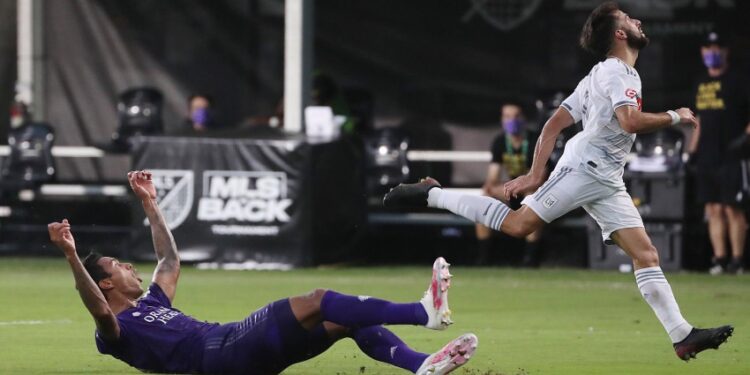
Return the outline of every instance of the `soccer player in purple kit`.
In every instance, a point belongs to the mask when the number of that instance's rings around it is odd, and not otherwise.
[[[210,323],[194,319],[172,306],[180,273],[180,260],[176,245],[156,201],[156,194],[149,171],[135,171],[128,174],[130,187],[141,200],[151,227],[154,248],[158,261],[148,291],[144,294],[141,286],[142,280],[131,264],[93,253],[82,260],[78,258],[70,224],[66,219],[48,225],[50,240],[63,251],[70,266],[82,301],[96,322],[95,339],[98,350],[145,372],[209,374],[278,374],[290,365],[310,359],[323,352],[338,340],[347,337],[352,338],[363,352],[372,358],[418,374],[447,374],[467,362],[475,351],[478,341],[474,334],[465,334],[453,340],[440,350],[430,355],[413,351],[383,324],[421,325],[431,329],[442,330],[452,323],[447,299],[450,282],[449,264],[442,258],[435,260],[430,286],[419,303],[394,303],[366,296],[350,296],[319,288],[308,294],[275,301],[257,310],[242,321],[225,324]]]

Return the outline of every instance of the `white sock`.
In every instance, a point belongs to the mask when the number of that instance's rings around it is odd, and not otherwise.
[[[490,197],[482,196],[467,195],[459,193],[446,191],[440,188],[431,188],[428,193],[428,206],[435,208],[445,209],[464,217],[476,223],[480,223],[488,227],[499,231],[503,222],[507,216],[511,209],[500,201]]]
[[[684,319],[682,315],[672,292],[671,288],[660,267],[653,267],[643,268],[635,271],[636,282],[641,293],[646,301],[651,307],[669,335],[673,343],[681,342],[691,331],[693,327]]]

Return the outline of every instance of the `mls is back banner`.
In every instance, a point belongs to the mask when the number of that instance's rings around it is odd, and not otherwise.
[[[183,259],[189,260],[254,261],[261,263],[277,263],[289,265],[304,265],[313,262],[313,215],[326,216],[326,212],[314,212],[316,208],[312,203],[314,190],[313,183],[318,155],[343,148],[329,145],[313,146],[301,140],[263,140],[209,139],[166,137],[146,137],[135,140],[132,152],[134,168],[152,171],[158,202],[168,226],[172,231]],[[148,223],[140,209],[134,209],[134,223],[133,246],[130,255],[136,258],[146,258],[154,256]],[[316,147],[325,148],[325,152],[319,152]]]

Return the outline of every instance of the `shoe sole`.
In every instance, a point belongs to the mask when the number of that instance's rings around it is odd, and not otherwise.
[[[680,356],[678,353],[678,357],[683,360],[687,362],[691,359],[695,359],[698,353],[708,349],[718,349],[721,344],[727,342],[728,338],[732,336],[735,327],[729,326],[728,328],[716,333],[711,339],[715,344],[706,348],[702,350],[692,350],[684,353]]]
[[[411,189],[418,185],[428,186],[425,191],[429,191],[432,187],[441,187],[440,183],[436,180],[430,177],[425,177],[416,183],[410,184],[401,184],[389,190],[389,192],[384,195],[382,204],[386,207],[427,207],[426,195],[424,203],[418,203],[406,201],[400,201],[394,197],[393,199],[394,194],[399,194],[398,189]]]
[[[450,264],[442,257],[438,257],[433,264],[433,272],[431,284],[432,295],[433,301],[433,305],[438,312],[441,326],[445,328],[454,322],[451,319],[451,312],[448,306],[448,298],[447,293],[450,287],[452,276],[449,271]]]
[[[435,375],[442,375],[447,374],[453,371],[467,363],[473,355],[478,345],[478,338],[473,334],[465,334],[456,339],[448,345],[453,345],[449,350],[450,360],[446,367],[432,373]]]

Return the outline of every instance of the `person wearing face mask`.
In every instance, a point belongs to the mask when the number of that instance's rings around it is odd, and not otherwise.
[[[209,130],[215,129],[216,125],[214,120],[212,107],[213,105],[213,100],[211,96],[206,94],[192,94],[188,99],[188,116],[184,122],[184,127],[188,132],[199,133],[203,133]]]
[[[703,62],[707,69],[707,74],[699,80],[696,89],[696,116],[699,122],[689,147],[689,151],[695,162],[697,174],[696,183],[696,191],[699,202],[704,205],[705,215],[708,221],[709,236],[713,249],[713,263],[709,273],[716,275],[725,272],[732,273],[742,273],[743,269],[742,259],[748,225],[743,206],[743,175],[742,159],[727,152],[731,147],[732,142],[750,132],[750,87],[746,78],[738,71],[731,68],[728,61],[729,49],[718,33],[710,32],[701,48]]]
[[[509,198],[505,196],[503,187],[504,183],[527,173],[532,164],[534,147],[536,143],[538,135],[528,130],[522,106],[518,103],[508,102],[501,107],[501,120],[503,132],[495,138],[492,144],[492,160],[488,168],[487,176],[482,189],[483,194],[507,202],[511,207],[520,208],[523,196]],[[492,230],[481,224],[477,224],[476,231],[478,242],[478,255],[476,261],[477,265],[485,265],[489,263]],[[522,261],[523,266],[538,266],[540,254],[539,247],[540,229],[525,237],[524,257]]]

